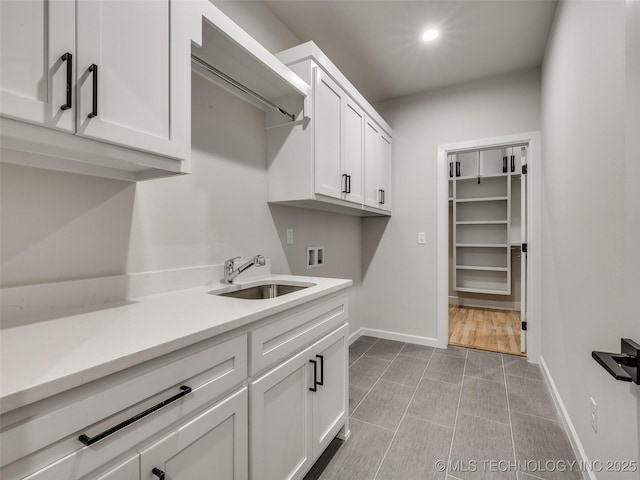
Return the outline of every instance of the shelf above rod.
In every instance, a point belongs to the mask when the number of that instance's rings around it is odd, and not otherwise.
[[[461,270],[487,271],[500,272],[508,272],[508,268],[504,267],[488,267],[480,266],[460,265],[456,265],[456,269]]]
[[[458,248],[506,248],[510,246],[506,244],[456,244],[457,249]]]
[[[508,224],[508,220],[489,220],[485,221],[456,221],[457,226],[458,225],[504,225]]]
[[[214,76],[244,93],[266,107],[283,115],[293,121],[295,120],[295,116],[280,107],[224,73],[203,60],[194,54],[191,54],[191,59],[194,64],[208,72]]]
[[[509,197],[505,196],[499,196],[495,197],[479,197],[473,198],[459,199],[455,199],[456,202],[461,203],[478,202],[499,201],[507,201]]]

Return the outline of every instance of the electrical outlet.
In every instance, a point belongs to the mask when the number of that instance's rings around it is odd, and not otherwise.
[[[293,229],[289,228],[287,229],[286,230],[286,242],[288,245],[292,245],[293,243]]]
[[[325,262],[324,248],[322,245],[317,247],[307,247],[306,254],[306,262],[307,268],[313,268],[323,266]]]
[[[598,422],[597,413],[597,405],[594,399],[591,396],[590,400],[591,410],[591,425],[595,433],[596,432],[597,434],[597,426]]]
[[[418,244],[422,245],[426,244],[426,232],[418,232]]]

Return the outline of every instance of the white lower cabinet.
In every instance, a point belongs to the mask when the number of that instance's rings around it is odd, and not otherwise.
[[[251,383],[250,398],[251,409],[250,446],[251,478],[255,480],[294,480],[302,478],[345,423],[347,416],[347,343],[348,325],[344,324],[328,335]]]
[[[1,419],[0,477],[4,480],[188,480],[210,478],[218,480],[301,480],[341,428],[348,434],[348,322],[348,298],[345,292],[338,292],[266,318],[252,326],[192,345],[52,397],[3,413]]]
[[[248,421],[247,388],[245,387],[230,397],[208,409],[147,448],[140,451],[140,477],[144,480],[160,479],[185,480],[212,478],[219,480],[246,480],[248,476]]]

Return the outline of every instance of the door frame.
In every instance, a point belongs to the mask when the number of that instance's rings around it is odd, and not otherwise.
[[[542,225],[541,216],[542,204],[541,140],[540,131],[522,133],[496,137],[492,137],[438,145],[437,172],[437,310],[438,347],[444,348],[448,345],[449,331],[448,321],[449,249],[448,154],[467,149],[482,148],[498,148],[518,144],[527,145],[527,235],[528,250],[527,257],[527,355],[530,361],[539,363],[541,352],[541,263]]]

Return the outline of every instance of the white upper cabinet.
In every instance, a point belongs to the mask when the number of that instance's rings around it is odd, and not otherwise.
[[[140,0],[117,1],[79,0],[77,4],[77,61],[78,85],[77,134],[83,136],[170,157],[185,158],[185,114],[191,110],[184,104],[186,42],[182,2],[171,0],[155,0],[151,2]]]
[[[364,153],[364,133],[365,115],[363,110],[351,99],[347,97],[343,111],[344,136],[343,173],[343,180],[346,184],[344,188],[345,193],[344,198],[349,201],[359,204],[363,204],[363,177]]]
[[[367,117],[365,130],[365,203],[367,206],[391,212],[391,138],[383,132],[380,126]]]
[[[74,131],[73,93],[75,82],[75,0],[52,0],[2,0],[0,4],[0,106],[2,114],[7,117],[70,132]]]
[[[190,43],[185,26],[185,5],[182,0],[128,1],[86,0],[4,0],[0,3],[1,41],[0,59],[1,125],[2,161],[135,181],[189,171],[190,135],[190,62],[187,54]]]
[[[342,131],[342,113],[345,100],[345,94],[322,70],[316,69],[313,95],[314,99],[314,129],[315,137],[314,141],[315,163],[315,193],[341,198],[342,192],[341,167],[343,136]]]
[[[305,81],[312,85],[311,99],[307,99],[303,106],[285,97],[281,102],[297,113],[296,122],[284,122],[278,113],[267,113],[268,199],[272,202],[362,216],[389,215],[391,211],[391,128],[355,88],[312,41],[279,53],[278,57]],[[366,119],[376,128],[375,155],[368,146]]]

